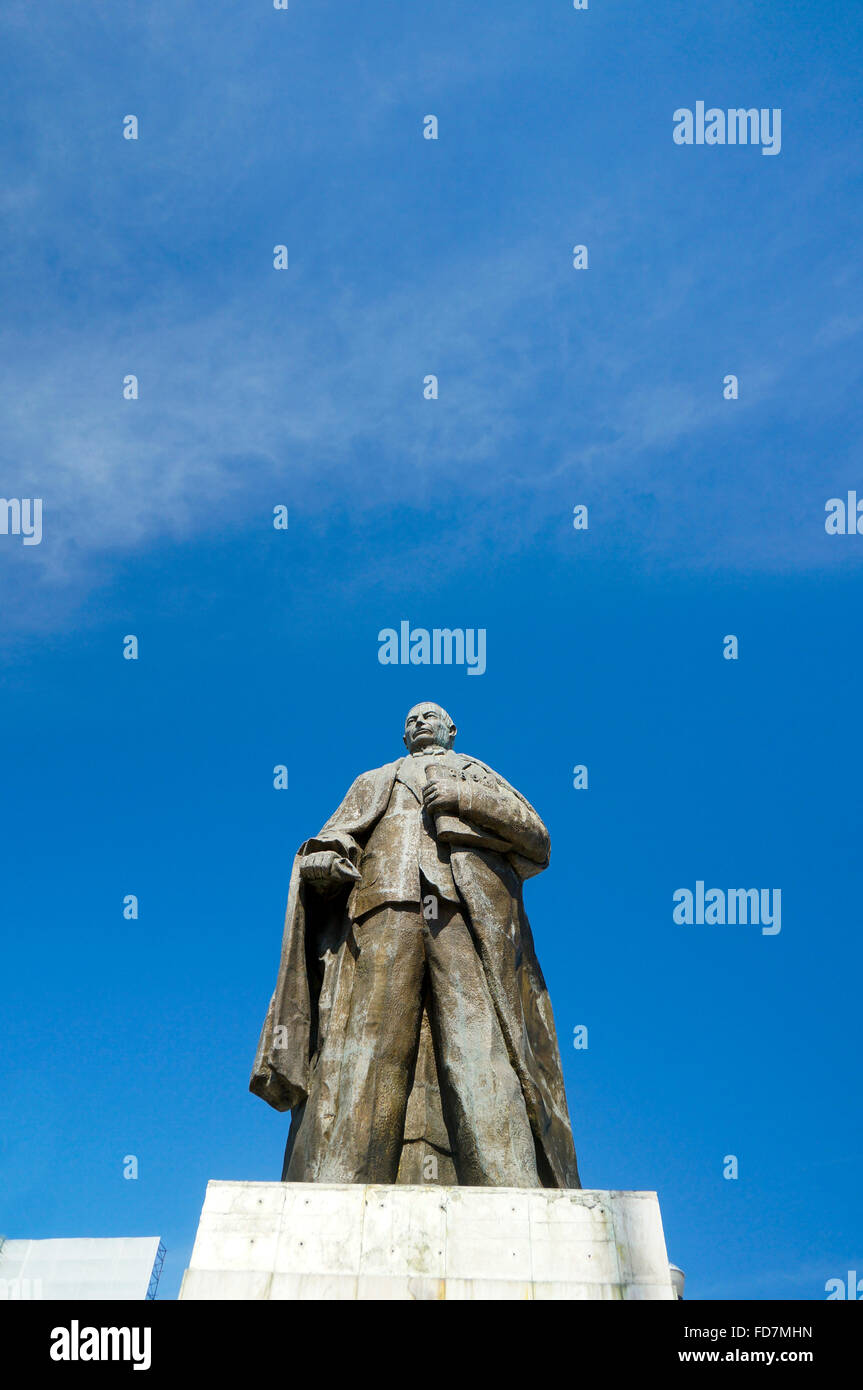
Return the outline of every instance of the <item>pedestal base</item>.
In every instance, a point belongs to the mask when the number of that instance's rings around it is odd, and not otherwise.
[[[582,1190],[261,1183],[211,1181],[180,1298],[201,1300],[522,1299],[675,1299],[656,1193]]]

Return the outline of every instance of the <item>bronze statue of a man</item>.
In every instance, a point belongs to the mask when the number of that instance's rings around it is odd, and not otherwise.
[[[522,882],[549,864],[549,832],[528,802],[485,763],[453,751],[456,726],[442,707],[424,702],[410,710],[404,727],[407,756],[358,777],[320,833],[300,846],[292,873],[278,980],[260,1040],[249,1088],[279,1110],[293,1110],[282,1178],[286,1181],[381,1183],[437,1181],[464,1185],[580,1187],[551,1006],[522,902]]]

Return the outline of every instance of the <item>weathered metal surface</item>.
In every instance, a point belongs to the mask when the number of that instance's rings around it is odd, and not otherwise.
[[[279,1110],[293,1110],[283,1180],[337,1183],[433,1183],[475,1186],[580,1187],[551,1006],[522,901],[522,881],[548,866],[549,832],[526,799],[484,763],[454,751],[455,726],[441,706],[423,703],[409,712],[405,727],[406,757],[359,776],[320,833],[302,845],[294,861],[277,984],[261,1036],[249,1088]]]

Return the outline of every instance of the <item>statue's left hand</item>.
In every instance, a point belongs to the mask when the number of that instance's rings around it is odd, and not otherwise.
[[[426,782],[422,789],[423,800],[425,809],[435,817],[440,814],[457,814],[459,809],[458,784],[454,778],[442,778],[438,780]]]

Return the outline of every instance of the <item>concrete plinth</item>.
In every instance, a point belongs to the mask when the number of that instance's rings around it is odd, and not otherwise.
[[[190,1263],[179,1298],[200,1300],[527,1299],[675,1299],[657,1197],[653,1192],[417,1186],[380,1186],[210,1181]]]

